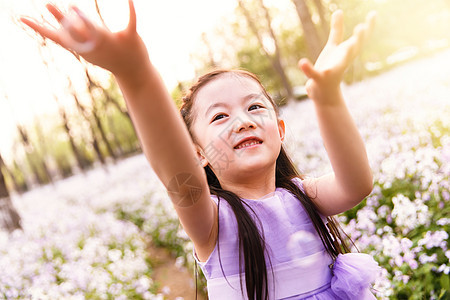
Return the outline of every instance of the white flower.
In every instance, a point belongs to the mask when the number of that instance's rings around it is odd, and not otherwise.
[[[447,240],[449,236],[447,232],[440,230],[442,231],[438,231],[432,232],[428,231],[425,235],[425,237],[418,241],[418,245],[421,246],[425,245],[426,249],[430,249],[434,247],[439,247],[446,251],[447,247],[447,243],[446,240]]]
[[[389,234],[382,240],[383,250],[383,254],[387,256],[394,257],[395,257],[399,256],[402,250],[401,249],[400,243],[394,235],[390,234]]]
[[[437,260],[437,255],[438,254],[434,253],[430,256],[429,256],[425,254],[420,255],[419,260],[421,263],[422,264],[428,263],[431,262],[436,262]]]
[[[392,212],[392,215],[395,219],[397,225],[403,228],[403,233],[405,234],[414,228],[418,225],[425,224],[429,221],[429,217],[428,208],[421,200],[417,199],[412,203],[409,198],[401,194],[399,194],[391,199],[394,204],[394,208]]]
[[[119,260],[122,256],[122,251],[117,249],[112,249],[107,252],[108,256],[109,259],[113,262],[115,262]]]

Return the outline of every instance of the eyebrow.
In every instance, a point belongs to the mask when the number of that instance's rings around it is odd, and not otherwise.
[[[210,111],[214,108],[219,107],[229,107],[229,104],[225,102],[217,102],[208,107],[208,108],[205,113],[205,117],[207,116]],[[251,99],[253,99],[261,96],[261,95],[265,96],[264,95],[261,91],[261,93],[252,93],[247,95],[242,98],[242,102],[245,102]]]

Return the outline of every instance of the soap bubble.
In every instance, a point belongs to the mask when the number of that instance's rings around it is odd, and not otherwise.
[[[323,248],[322,243],[319,237],[308,231],[301,230],[296,232],[291,235],[287,244],[287,248],[291,256],[295,263],[305,267],[317,262],[321,257],[313,254],[317,253],[322,252]]]

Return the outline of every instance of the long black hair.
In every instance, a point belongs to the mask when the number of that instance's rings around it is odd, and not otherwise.
[[[253,210],[234,193],[222,188],[216,175],[209,166],[204,167],[211,194],[217,196],[219,200],[223,199],[230,205],[236,217],[238,230],[239,252],[239,264],[242,269],[242,258],[244,262],[244,267],[245,281],[248,300],[259,300],[268,299],[268,283],[267,264],[265,258],[266,248],[264,238],[264,233],[260,232],[249,212]],[[341,253],[349,252],[349,248],[345,240],[341,237],[339,224],[331,217],[327,217],[328,228],[324,223],[314,203],[292,180],[297,177],[303,179],[288,156],[283,146],[282,146],[276,161],[275,180],[276,187],[284,188],[298,199],[308,214],[328,253],[334,259]],[[225,74],[231,74],[253,79],[260,85],[263,93],[271,102],[278,117],[278,110],[277,106],[268,94],[257,77],[252,73],[241,70],[215,70],[200,77],[183,98],[183,102],[180,112],[195,142],[195,138],[191,130],[194,117],[192,111],[194,100],[200,88],[212,81]]]

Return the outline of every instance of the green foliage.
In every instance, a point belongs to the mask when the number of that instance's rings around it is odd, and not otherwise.
[[[170,199],[163,199],[166,203],[154,201],[152,193],[145,197],[141,203],[134,203],[132,207],[121,204],[116,204],[113,210],[118,219],[132,222],[141,230],[147,234],[151,239],[153,244],[158,247],[163,247],[167,249],[188,268],[193,272],[196,267],[192,257],[192,243],[186,234],[183,234],[179,220],[174,213],[173,208],[169,203]],[[197,276],[199,291],[206,292],[206,280],[204,276]]]
[[[250,45],[246,48],[242,49],[237,53],[237,57],[240,63],[239,67],[249,71],[257,75],[263,83],[268,92],[276,97],[280,98],[281,96],[279,93],[282,89],[281,83],[268,58],[265,56],[257,45]]]
[[[450,207],[448,203],[450,196],[448,183],[449,175],[445,170],[449,167],[440,161],[441,158],[428,149],[427,159],[436,164],[425,164],[421,167],[405,168],[405,173],[399,173],[392,179],[380,178],[376,179],[373,193],[364,201],[354,208],[342,214],[345,220],[352,220],[357,222],[367,222],[369,217],[375,229],[364,228],[360,233],[353,232],[353,239],[357,242],[363,239],[364,251],[370,251],[383,268],[387,270],[392,284],[393,293],[390,299],[448,299],[450,283],[448,262],[450,239]],[[437,121],[430,125],[427,131],[434,148],[439,149],[444,141],[441,137],[448,136],[449,130],[441,121]],[[416,145],[412,144],[406,149],[402,149],[401,153],[392,153],[387,155],[401,155],[408,152],[414,154],[423,150]],[[370,211],[378,213],[370,218],[370,214],[360,213]],[[432,171],[433,177],[427,178],[426,171]],[[429,145],[423,143],[422,147],[430,149]],[[374,235],[379,236],[372,241],[368,242]]]
[[[377,20],[374,31],[369,40],[364,46],[363,51],[346,73],[344,80],[348,83],[361,80],[369,76],[378,74],[408,60],[432,53],[440,49],[439,42],[448,47],[449,42],[448,31],[450,24],[450,8],[448,1],[442,0],[423,1],[419,0],[414,0],[406,2],[398,0],[387,1],[371,0],[367,1],[347,0],[321,1],[325,9],[325,18],[329,19],[332,12],[341,8],[344,12],[345,39],[349,37],[357,24],[363,22],[367,14],[373,10],[377,12]],[[235,57],[233,66],[244,68],[260,76],[263,83],[272,94],[277,95],[282,91],[279,80],[269,61],[262,53],[261,47],[257,42],[244,17],[238,8],[235,13],[235,19],[230,19],[227,23],[221,22],[219,26],[228,28],[232,33],[226,38],[231,41]],[[293,86],[302,85],[306,80],[305,76],[297,69],[297,63],[300,58],[307,56],[306,46],[298,16],[293,5],[284,4],[268,8],[273,20],[272,24],[280,46],[281,56],[285,70]],[[255,1],[243,1],[251,12],[257,28],[267,37],[267,30],[263,14]],[[306,1],[319,33],[323,31],[318,21],[317,9],[312,1]],[[209,61],[204,55],[202,67],[197,70],[208,69]],[[216,48],[216,52],[227,51],[230,49]]]
[[[116,109],[112,107],[105,108],[105,113],[101,117],[102,124],[104,124],[104,129],[106,129],[108,138],[115,153],[119,153],[121,155],[128,155],[136,152],[139,146],[139,142],[133,126],[130,119]]]
[[[171,96],[175,103],[178,109],[179,108],[180,108],[182,104],[183,89],[182,91],[179,84],[172,90],[171,95]]]
[[[41,118],[42,128],[32,128],[35,130],[27,130],[28,139],[32,147],[27,147],[24,155],[15,157],[23,167],[12,169],[17,182],[17,189],[25,188],[25,178],[34,176],[39,183],[50,182],[43,167],[44,159],[50,168],[50,173],[57,173],[62,177],[67,177],[73,174],[73,167],[77,166],[86,169],[93,165],[97,157],[93,144],[92,133],[96,135],[101,153],[105,156],[110,155],[109,150],[100,135],[92,112],[83,117],[78,109],[71,113],[66,107],[66,115],[72,143],[63,123],[61,115],[46,115]],[[95,89],[97,113],[109,144],[116,157],[128,156],[140,151],[140,145],[132,123],[126,111],[126,105],[115,81],[111,76],[109,87]],[[80,161],[77,161],[74,151],[75,146]],[[92,109],[83,104],[88,111]],[[10,183],[12,179],[7,179]]]
[[[18,193],[24,192],[28,190],[28,185],[26,181],[26,178],[22,170],[19,166],[17,162],[17,161],[14,160],[12,164],[8,169],[8,173],[4,172],[5,180],[6,184],[8,188],[8,190],[12,190],[15,189]]]
[[[357,24],[363,21],[369,11],[377,11],[377,16],[375,29],[370,38],[369,42],[364,46],[364,50],[357,61],[356,74],[347,74],[347,79],[353,76],[353,80],[360,80],[370,75],[377,74],[394,66],[414,58],[434,52],[433,43],[439,40],[445,40],[448,47],[448,30],[450,23],[448,1],[440,0],[425,1],[415,0],[406,2],[397,0],[389,1],[378,1],[374,0],[368,1],[338,0],[330,3],[330,8],[334,9],[339,8],[343,10],[345,15],[345,37],[349,36]],[[367,69],[366,62],[379,64],[375,70]]]

